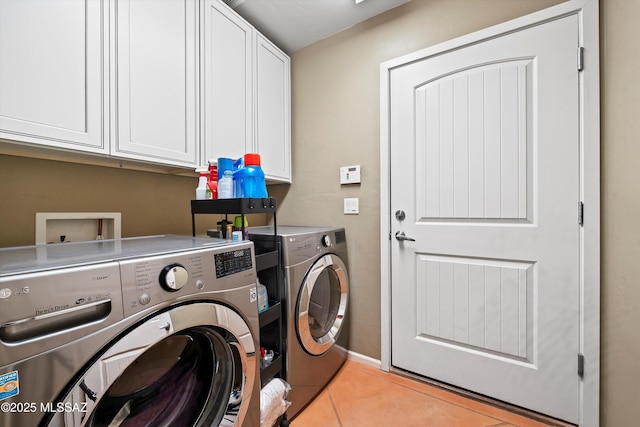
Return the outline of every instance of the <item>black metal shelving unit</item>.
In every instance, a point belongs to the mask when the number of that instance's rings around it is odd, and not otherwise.
[[[271,364],[261,369],[261,382],[263,386],[273,378],[277,377],[286,380],[286,376],[284,360],[286,348],[286,334],[284,329],[286,326],[282,309],[282,300],[284,296],[283,273],[281,266],[280,245],[277,237],[276,198],[244,198],[240,199],[191,200],[192,233],[195,237],[195,216],[199,214],[224,214],[227,221],[229,215],[241,215],[244,233],[245,215],[256,214],[272,214],[274,227],[273,246],[269,245],[256,248],[256,270],[261,283],[267,287],[269,298],[269,308],[259,314],[260,334],[260,345],[275,352],[273,360]]]

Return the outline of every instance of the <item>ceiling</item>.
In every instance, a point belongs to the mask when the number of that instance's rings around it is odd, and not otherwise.
[[[323,39],[411,0],[222,0],[279,47],[289,54],[301,48]]]

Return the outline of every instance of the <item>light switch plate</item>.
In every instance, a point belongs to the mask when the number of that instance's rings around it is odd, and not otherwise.
[[[344,214],[359,214],[359,198],[344,198]]]
[[[355,165],[353,166],[345,166],[340,168],[340,184],[354,184],[361,183],[360,165]]]

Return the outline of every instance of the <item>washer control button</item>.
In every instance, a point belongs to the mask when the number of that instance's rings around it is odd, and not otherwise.
[[[161,285],[165,290],[169,291],[174,292],[179,290],[186,285],[189,277],[188,273],[185,267],[181,265],[176,263],[177,264],[171,264],[164,267],[160,274],[159,280]]]
[[[327,235],[323,235],[322,238],[322,245],[325,247],[330,247],[331,245],[331,238]]]
[[[147,304],[151,301],[151,297],[147,294],[145,293],[139,296],[139,302],[141,305],[145,305]]]
[[[196,282],[196,287],[198,290],[202,290],[203,289],[205,285],[203,281],[204,280],[198,279]]]

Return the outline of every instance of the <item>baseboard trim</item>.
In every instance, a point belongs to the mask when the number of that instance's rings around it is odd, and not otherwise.
[[[381,361],[365,355],[348,350],[347,359],[351,361],[357,362],[370,367],[378,369],[381,369]]]

